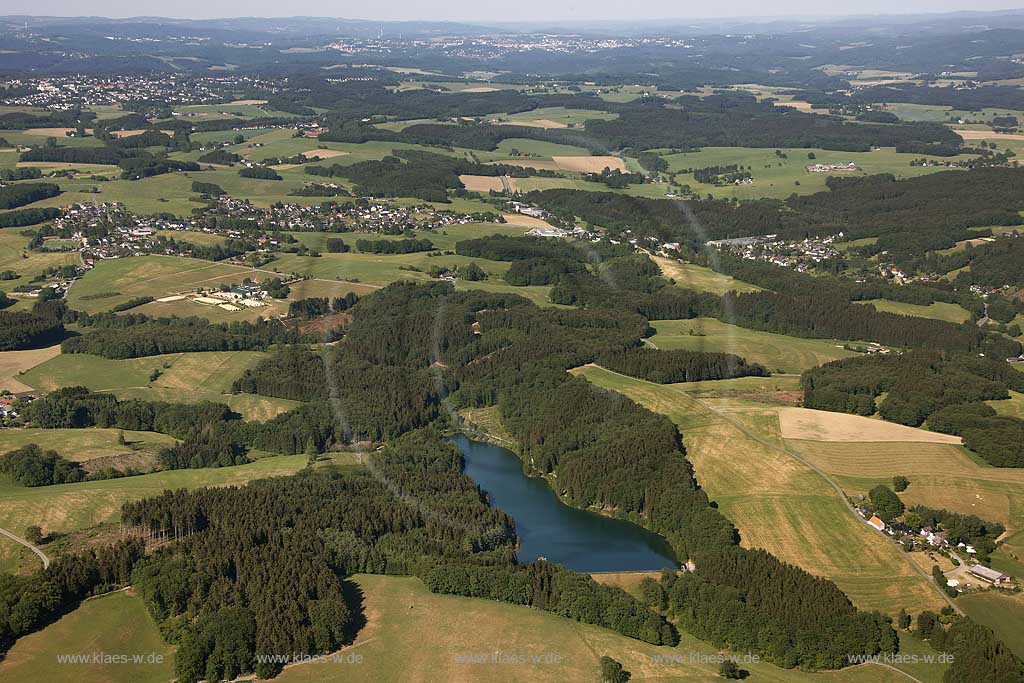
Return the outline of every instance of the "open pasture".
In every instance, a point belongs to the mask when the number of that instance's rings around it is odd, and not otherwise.
[[[124,502],[158,495],[167,489],[192,488],[207,486],[241,485],[254,479],[292,474],[303,468],[307,459],[302,455],[262,457],[251,463],[231,467],[166,471],[126,478],[39,487],[24,487],[13,485],[7,478],[0,478],[0,526],[20,534],[27,525],[38,525],[46,532],[66,533],[118,520],[121,506]]]
[[[85,386],[94,391],[109,391],[123,399],[177,402],[191,402],[210,401],[224,403],[247,419],[267,420],[298,405],[296,401],[244,394],[231,394],[231,385],[244,371],[266,357],[264,353],[244,351],[227,351],[169,354],[122,360],[111,360],[88,354],[73,354],[61,355],[43,363],[24,375],[22,379],[36,390],[48,391],[67,386]],[[151,379],[154,373],[160,373],[155,379]]]
[[[161,298],[172,295],[194,292],[197,288],[216,287],[223,283],[239,283],[247,277],[262,279],[273,276],[267,271],[256,271],[245,267],[181,257],[152,255],[98,261],[96,266],[72,286],[68,296],[69,307],[93,313],[108,310],[113,306],[135,297],[146,296]],[[110,294],[115,292],[114,296],[97,296]]]
[[[651,323],[657,333],[649,340],[656,348],[668,350],[673,349],[732,353],[763,365],[773,372],[796,373],[830,361],[858,355],[842,348],[842,342],[827,340],[807,339],[751,330],[722,322],[713,318],[697,318],[690,320],[656,321]]]
[[[913,177],[945,169],[941,167],[910,166],[910,161],[921,156],[909,153],[897,153],[894,148],[881,148],[866,152],[850,152],[802,148],[779,148],[786,158],[778,157],[774,148],[706,147],[699,151],[665,155],[664,159],[669,163],[670,172],[675,173],[677,182],[691,187],[696,192],[702,195],[710,193],[716,197],[747,199],[762,197],[784,199],[793,193],[806,194],[827,190],[826,181],[831,173],[813,173],[806,170],[806,166],[816,164],[846,164],[853,162],[859,169],[855,175],[891,173],[898,178]],[[697,182],[690,173],[681,173],[687,169],[730,165],[743,166],[752,173],[753,184],[717,186]],[[815,159],[807,158],[813,152]]]
[[[783,560],[835,581],[859,607],[895,614],[901,606],[913,611],[942,606],[941,598],[925,578],[918,575],[904,554],[854,517],[827,481],[784,449],[775,412],[768,407],[752,408],[742,414],[742,422],[698,401],[687,393],[687,384],[659,385],[631,378],[596,367],[586,367],[577,371],[596,385],[618,391],[651,410],[662,413],[680,426],[689,460],[693,463],[697,480],[739,530],[745,546],[764,548]]]
[[[131,591],[120,591],[84,601],[80,607],[43,630],[20,639],[0,664],[0,678],[11,682],[34,681],[67,681],[77,683],[111,683],[120,681],[138,683],[166,683],[174,678],[174,647],[164,642],[154,621],[147,611],[143,600]],[[67,663],[58,661],[58,655],[88,655],[94,652],[152,656],[152,662],[116,664]]]
[[[970,319],[970,313],[965,309],[957,304],[942,302],[934,302],[929,305],[920,305],[891,301],[882,299],[857,302],[865,305],[870,304],[880,311],[912,316],[930,318],[960,324]]]
[[[51,359],[60,354],[60,345],[53,346],[36,349],[0,352],[0,390],[5,390],[14,393],[28,391],[32,388],[21,380],[19,374],[29,370],[34,367]]]
[[[678,286],[688,289],[707,292],[718,295],[722,295],[729,291],[735,291],[741,293],[760,291],[761,288],[715,271],[709,268],[665,257],[653,256],[652,260],[659,266],[663,275],[674,280]]]

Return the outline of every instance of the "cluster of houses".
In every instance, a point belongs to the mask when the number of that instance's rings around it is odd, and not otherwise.
[[[896,542],[911,548],[924,544],[933,549],[954,549],[947,537],[946,532],[927,526],[915,531],[905,524],[897,522],[887,524],[876,515],[863,508],[858,508],[858,512],[865,518],[867,524],[879,531],[893,537]],[[1008,584],[1011,580],[1010,576],[981,564],[972,564],[965,569],[969,574],[989,584],[999,586]],[[978,553],[972,545],[959,541],[954,550],[962,551],[972,558]],[[948,583],[953,587],[959,586],[959,581],[954,579]]]
[[[0,394],[0,418],[7,419],[17,418],[19,414],[18,409],[19,403],[28,403],[36,399],[35,395],[30,392],[23,392],[9,393]]]
[[[856,172],[860,170],[853,161],[846,164],[825,164],[817,163],[805,166],[806,171],[813,173],[847,173]]]
[[[230,76],[210,78],[198,78],[175,75],[149,76],[91,76],[79,74],[73,76],[18,79],[7,81],[9,95],[0,98],[0,103],[9,106],[24,106],[66,111],[81,106],[103,106],[139,101],[155,101],[179,104],[198,104],[228,101],[232,93],[255,90],[280,90],[280,83],[243,76]]]
[[[834,235],[791,241],[779,240],[777,234],[707,241],[707,245],[733,254],[744,259],[762,261],[804,272],[810,270],[814,264],[829,259],[841,257],[841,252],[833,245],[844,238],[844,232]]]

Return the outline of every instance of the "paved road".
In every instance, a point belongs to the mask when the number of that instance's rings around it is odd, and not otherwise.
[[[834,489],[847,510],[860,524],[864,524],[863,518],[851,503],[840,485],[826,472],[783,443],[782,445],[770,441],[751,431],[741,422],[726,412],[720,411],[713,406],[700,399],[674,387],[659,384],[654,386],[673,391],[687,400],[725,420],[749,438],[767,447],[780,451],[813,471],[820,476]],[[907,557],[908,564],[932,586],[942,599],[960,615],[964,615],[963,611],[936,583],[933,577],[912,559]],[[901,548],[896,541],[885,533],[867,525],[865,525],[886,542]],[[633,381],[645,382],[602,367],[601,369]]]
[[[39,548],[28,541],[13,533],[2,528],[0,528],[0,535],[3,535],[28,548],[40,558],[45,569],[50,565],[50,558]]]

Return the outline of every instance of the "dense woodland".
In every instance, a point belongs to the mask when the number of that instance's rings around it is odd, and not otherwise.
[[[660,384],[726,379],[747,376],[768,376],[769,372],[764,367],[733,354],[689,351],[685,350],[659,350],[639,347],[616,353],[603,354],[599,359],[599,365],[617,372]]]
[[[1005,362],[972,355],[916,351],[911,353],[872,356],[835,361],[806,371],[800,380],[805,392],[805,407],[866,415],[878,414],[884,419],[911,426],[927,425],[930,429],[963,437],[966,445],[994,466],[1024,467],[1024,420],[1001,416],[983,401],[1009,399],[1008,390],[1024,391],[1024,375]],[[885,392],[885,399],[877,400]]]

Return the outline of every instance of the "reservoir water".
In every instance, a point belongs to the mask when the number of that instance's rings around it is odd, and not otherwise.
[[[630,522],[606,517],[596,513],[571,507],[563,503],[543,479],[526,476],[519,458],[511,451],[492,444],[474,441],[461,434],[450,439],[463,453],[466,473],[489,495],[491,505],[502,509],[513,517],[520,542],[518,561],[525,563],[541,557],[581,572],[656,570],[667,567],[677,567],[670,547],[662,537]]]

